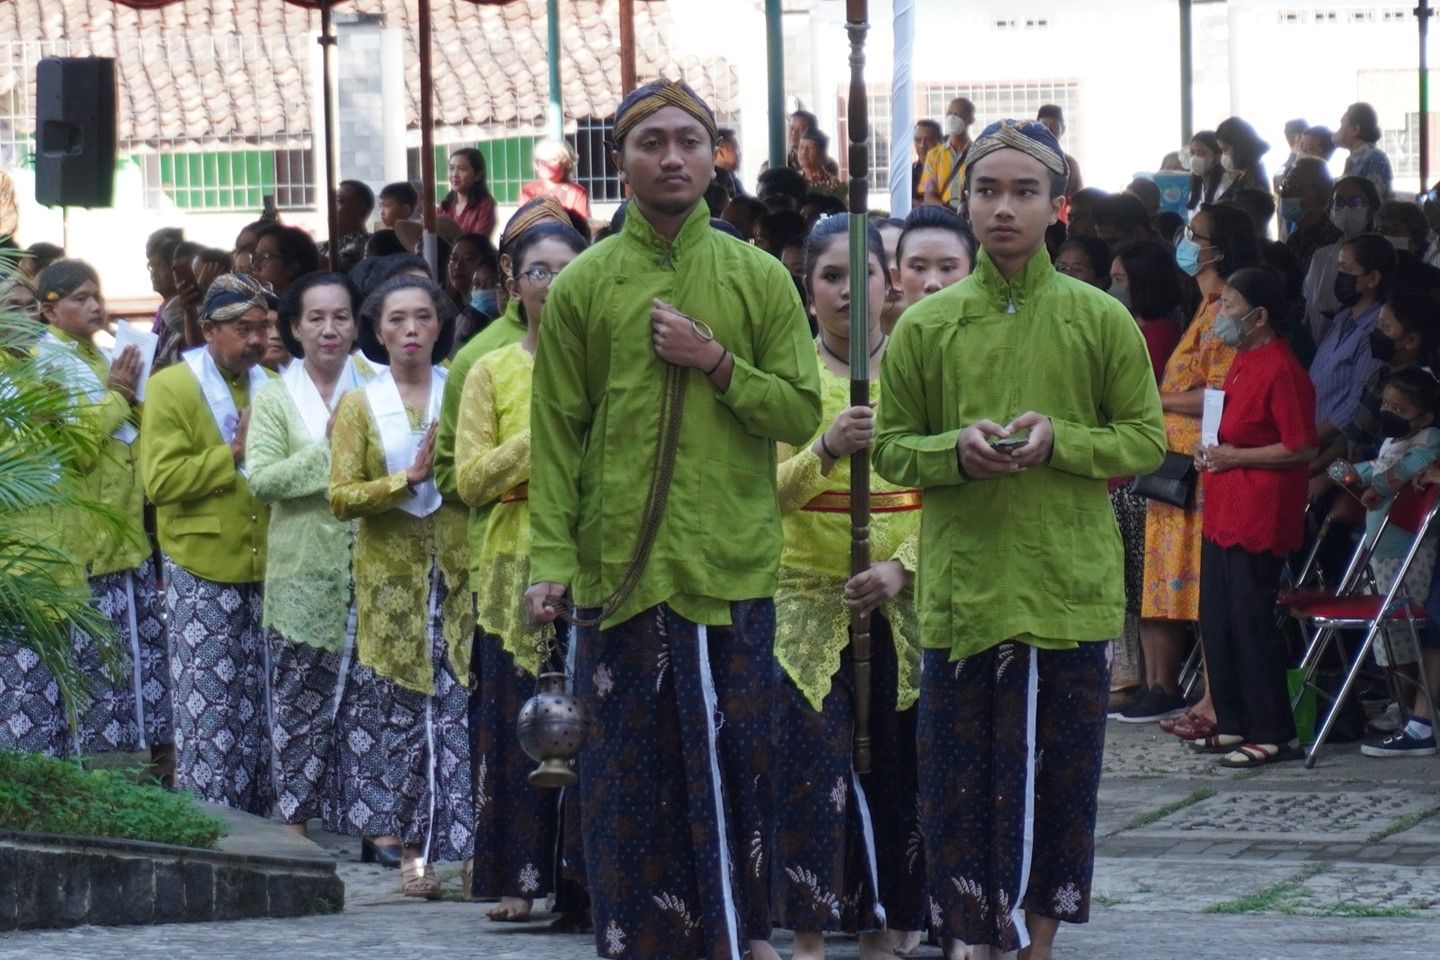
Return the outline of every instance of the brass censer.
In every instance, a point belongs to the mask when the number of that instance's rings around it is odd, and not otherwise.
[[[537,683],[537,691],[521,708],[517,721],[518,738],[523,751],[539,765],[528,776],[529,783],[538,788],[545,789],[572,787],[579,781],[577,775],[570,765],[584,747],[587,719],[582,701],[566,689],[566,673],[552,669],[556,642],[549,630],[539,644],[541,651],[541,671]]]

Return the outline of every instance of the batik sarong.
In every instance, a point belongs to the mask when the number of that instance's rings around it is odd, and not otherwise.
[[[365,837],[396,836],[401,832],[394,814],[395,793],[387,779],[387,760],[381,749],[386,724],[385,703],[389,700],[388,683],[354,657],[351,662],[336,724],[336,753],[322,811],[327,830],[345,835]]]
[[[345,781],[346,731],[340,723],[346,696],[353,697],[351,674],[355,665],[354,646],[356,615],[352,606],[346,633],[339,651],[329,651],[303,643],[292,642],[273,629],[267,629],[270,663],[270,677],[275,813],[282,822],[295,824],[319,817],[330,823],[344,823],[345,811],[337,809],[337,788]]]
[[[406,846],[420,846],[424,862],[463,861],[473,855],[475,819],[468,716],[470,691],[456,676],[446,653],[441,624],[446,588],[437,570],[431,576],[428,620],[434,693],[428,696],[379,677],[376,687],[383,726],[380,749],[385,763],[384,781],[391,789],[393,826],[383,833],[397,835]]]
[[[538,899],[555,890],[556,842],[561,799],[560,791],[540,789],[529,784],[527,776],[536,766],[519,745],[516,722],[521,707],[536,691],[536,678],[519,668],[498,637],[482,632],[476,633],[480,680],[470,704],[475,755],[475,834],[473,894],[479,899],[507,897]]]
[[[62,756],[76,753],[131,752],[171,741],[171,718],[164,629],[153,563],[148,559],[136,568],[89,578],[93,605],[113,623],[115,663],[107,663],[96,640],[82,631],[72,630],[72,663],[87,682],[87,692],[77,701],[78,729],[72,732],[58,687],[50,673],[27,648],[0,643],[0,748]]]
[[[687,621],[662,604],[608,630],[579,630],[575,686],[591,717],[590,739],[580,756],[579,770],[585,857],[599,956],[635,960],[705,957],[714,960],[740,960],[751,939],[768,939],[773,805],[771,754],[774,604],[768,599],[732,603],[732,627],[708,627]]]
[[[1105,643],[1082,643],[1074,650],[1042,651],[1018,641],[1011,641],[953,663],[945,650],[925,650],[918,718],[919,782],[932,924],[942,936],[973,946],[988,945],[1008,953],[1028,946],[1025,911],[1070,922],[1088,921],[1093,864],[1097,793],[1101,769],[1108,689]]]
[[[268,656],[262,619],[261,583],[224,584],[197,577],[168,558],[163,559],[176,757],[175,781],[177,789],[194,791],[202,799],[263,816],[269,812],[272,799],[270,728],[267,694]]]
[[[777,665],[776,736],[780,751],[775,774],[778,826],[774,868],[777,925],[800,931],[922,930],[925,916],[923,842],[918,823],[914,709],[896,713],[897,663],[890,625],[878,615],[871,620],[871,772],[860,777],[853,770],[853,665],[848,647],[818,713]]]

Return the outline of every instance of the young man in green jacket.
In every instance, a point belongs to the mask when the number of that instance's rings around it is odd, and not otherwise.
[[[614,158],[635,198],[622,231],[581,254],[554,280],[541,326],[533,379],[530,502],[533,543],[529,608],[537,621],[550,622],[566,589],[586,626],[575,631],[575,687],[591,714],[591,737],[579,761],[586,859],[599,956],[644,959],[699,956],[775,960],[770,944],[769,847],[773,819],[768,780],[775,587],[782,540],[776,495],[775,441],[800,444],[812,437],[822,410],[814,348],[794,285],[778,260],[712,229],[702,195],[713,178],[714,116],[684,84],[659,80],[630,94],[616,113]]]
[[[1108,690],[1107,641],[1121,634],[1124,610],[1122,548],[1107,494],[1107,478],[1147,473],[1164,459],[1164,437],[1159,397],[1142,334],[1126,310],[1106,293],[1055,272],[1045,249],[1045,232],[1059,214],[1068,168],[1058,144],[1042,124],[1005,121],[989,127],[971,148],[967,170],[968,210],[982,251],[972,277],[922,301],[903,315],[884,360],[875,449],[875,468],[891,482],[925,489],[917,591],[925,656],[918,717],[921,807],[933,914],[947,941],[947,957],[980,960],[1018,950],[1023,960],[1048,960],[1059,920],[1082,922],[1088,917],[1094,828]]]

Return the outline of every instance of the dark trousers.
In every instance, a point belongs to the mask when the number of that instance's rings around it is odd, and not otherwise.
[[[1243,736],[1248,743],[1286,744],[1296,736],[1286,683],[1287,653],[1275,617],[1275,601],[1283,559],[1272,554],[1250,552],[1238,547],[1222,547],[1206,538],[1202,542],[1200,621],[1211,694],[1220,734]]]

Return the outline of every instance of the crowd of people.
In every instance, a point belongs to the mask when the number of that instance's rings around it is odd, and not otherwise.
[[[865,334],[874,405],[851,405],[851,256],[839,172],[813,114],[792,115],[787,165],[763,170],[752,197],[740,180],[738,139],[686,85],[660,80],[628,95],[615,117],[615,160],[631,197],[608,223],[596,222],[563,141],[536,145],[536,178],[501,231],[480,150],[456,150],[439,209],[440,270],[421,257],[416,187],[341,182],[335,249],[272,219],[246,225],[228,252],[158,230],[144,252],[159,307],[153,373],[134,345],[110,352],[100,276],[56,247],[34,244],[0,282],[7,317],[33,319],[34,351],[102,445],[99,458],[66,464],[124,523],[68,512],[43,525],[113,624],[124,672],[111,669],[102,639],[76,631],[73,655],[90,693],[71,718],[47,669],[19,642],[0,641],[0,747],[61,755],[147,749],[176,788],[305,830],[312,821],[361,839],[362,859],[398,868],[406,896],[439,897],[436,861],[464,861],[466,888],[497,922],[525,921],[551,896],[559,929],[593,933],[600,957],[774,956],[771,925],[794,930],[794,958],[823,958],[826,932],[857,933],[864,958],[897,956],[929,932],[952,958],[1048,957],[1060,922],[1087,920],[1105,720],[1159,724],[1188,748],[1242,769],[1301,756],[1286,672],[1296,659],[1275,610],[1285,571],[1329,514],[1322,568],[1330,578],[1405,487],[1440,479],[1440,389],[1431,373],[1440,298],[1436,209],[1395,199],[1373,109],[1352,104],[1334,132],[1294,120],[1284,131],[1292,152],[1272,182],[1260,162],[1269,147],[1244,119],[1229,117],[1160,165],[1192,175],[1186,213],[1163,209],[1155,182],[1142,177],[1114,193],[1083,185],[1059,106],[982,129],[967,98],[915,126],[914,211],[868,225]],[[556,795],[531,786],[516,719],[543,672],[563,671],[590,719],[575,788]],[[1375,659],[1412,684],[1367,756],[1433,755],[1440,638],[1389,637]],[[871,616],[870,771],[851,766],[857,705],[849,624],[856,610]],[[850,455],[872,450],[870,568],[850,570]],[[1411,595],[1440,620],[1433,543],[1406,573]],[[1373,553],[1376,582],[1394,584],[1410,541],[1390,527]],[[1190,643],[1203,649],[1204,695],[1184,697],[1180,666]],[[1335,147],[1350,151],[1345,175],[1333,181],[1326,163]],[[1219,421],[1205,421],[1211,392],[1224,391]]]

